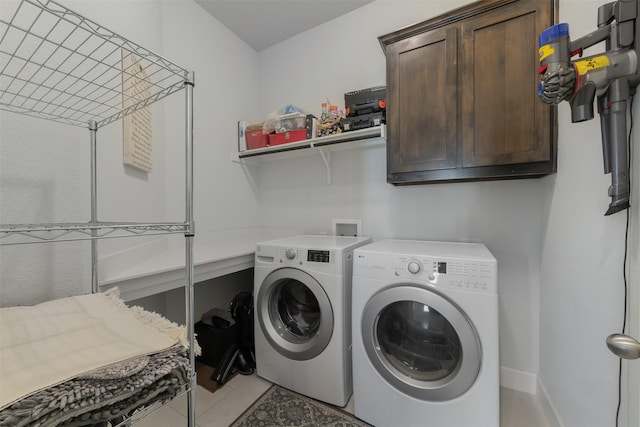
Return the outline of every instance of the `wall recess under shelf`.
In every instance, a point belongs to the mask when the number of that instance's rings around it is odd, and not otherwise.
[[[327,184],[331,184],[331,175],[330,155],[332,151],[353,148],[361,148],[371,146],[377,146],[381,141],[383,144],[386,137],[386,125],[383,125],[327,136],[315,138],[279,145],[255,149],[232,153],[231,160],[244,166],[254,164],[253,161],[268,160],[318,152],[321,156],[326,168],[327,176]]]

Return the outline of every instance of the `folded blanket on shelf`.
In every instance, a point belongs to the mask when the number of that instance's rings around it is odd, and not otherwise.
[[[35,392],[64,382],[92,370],[140,356],[154,354],[178,345],[187,348],[186,329],[155,313],[148,312],[139,307],[129,307],[121,300],[117,289],[112,289],[107,292],[59,299],[32,306],[0,308],[0,377],[2,381],[0,388],[0,410]],[[200,351],[196,344],[196,354]]]
[[[190,372],[188,356],[183,346],[175,346],[156,354],[137,357],[92,371],[75,378],[37,392],[12,404],[0,411],[0,427],[18,427],[29,426],[50,427],[59,426],[74,427],[94,425],[128,415],[138,408],[158,402],[163,402],[171,399],[187,384]]]

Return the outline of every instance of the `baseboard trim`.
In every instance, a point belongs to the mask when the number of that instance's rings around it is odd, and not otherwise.
[[[551,400],[546,388],[538,376],[537,383],[537,396],[541,407],[547,420],[549,423],[549,427],[565,427],[563,422]]]
[[[537,375],[527,372],[505,367],[500,367],[500,385],[503,387],[531,394],[537,394]]]
[[[549,427],[565,427],[544,385],[538,376],[535,374],[510,368],[500,367],[500,386],[522,392],[528,393],[536,396],[542,410],[548,422]]]

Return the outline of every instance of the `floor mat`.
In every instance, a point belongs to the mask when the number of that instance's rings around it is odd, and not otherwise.
[[[273,385],[237,419],[232,423],[231,427],[277,426],[286,427],[300,426],[347,427],[371,427],[370,425],[354,417],[350,414],[338,408],[290,391],[277,385]]]

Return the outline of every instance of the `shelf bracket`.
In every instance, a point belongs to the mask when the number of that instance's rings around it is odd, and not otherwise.
[[[252,188],[256,193],[258,186],[257,185],[250,170],[252,166],[253,167],[259,166],[259,164],[239,158],[238,153],[234,152],[231,152],[231,161],[240,165],[242,168],[245,175],[249,181]]]
[[[332,174],[330,162],[331,155],[331,151],[324,152],[321,148],[317,147],[316,148],[320,154],[325,165],[326,171],[326,177],[327,185],[331,185],[332,183]]]

